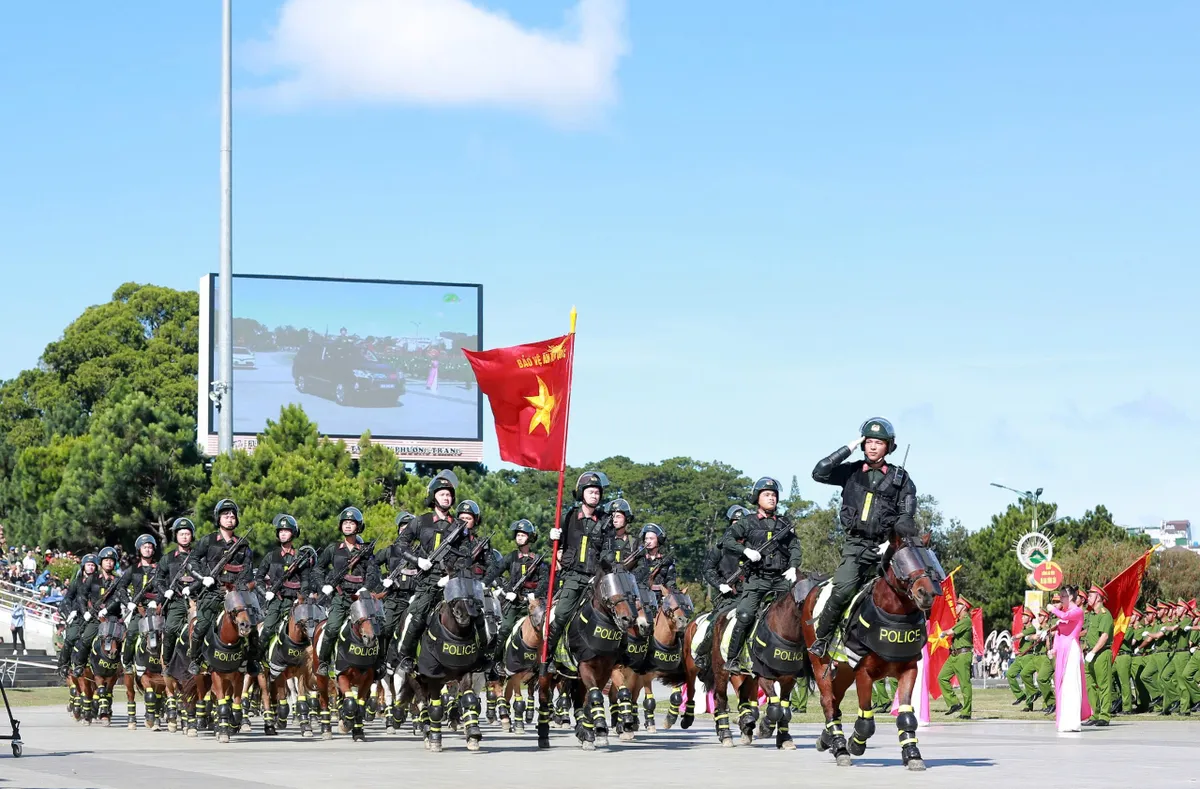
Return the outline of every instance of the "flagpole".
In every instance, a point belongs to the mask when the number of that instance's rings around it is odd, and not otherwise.
[[[558,482],[555,515],[552,528],[560,528],[561,521],[566,462],[566,450],[569,425],[569,415],[572,386],[574,355],[574,336],[576,331],[577,311],[573,305],[570,314],[570,320],[571,352],[568,360],[567,391],[563,415],[563,442]],[[541,661],[544,665],[548,658],[548,641],[552,610],[560,541],[556,539],[552,543],[550,570],[547,593],[546,612],[543,625],[543,643],[541,649]]]

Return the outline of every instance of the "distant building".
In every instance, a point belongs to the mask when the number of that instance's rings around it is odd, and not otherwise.
[[[1200,548],[1200,544],[1192,537],[1190,520],[1173,520],[1169,521],[1162,521],[1158,526],[1140,527],[1125,527],[1126,532],[1132,535],[1144,535],[1150,538],[1152,544],[1173,547]]]

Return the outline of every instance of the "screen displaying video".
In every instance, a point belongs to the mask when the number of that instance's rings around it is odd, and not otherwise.
[[[298,403],[324,436],[357,438],[368,429],[375,438],[481,439],[481,409],[477,384],[462,349],[478,350],[481,331],[481,286],[475,285],[233,275],[233,427],[235,434],[256,434],[265,430],[267,420],[278,421],[282,405]],[[217,334],[220,319],[219,276],[211,276],[210,380],[218,379]],[[210,425],[217,425],[217,414],[210,406]]]

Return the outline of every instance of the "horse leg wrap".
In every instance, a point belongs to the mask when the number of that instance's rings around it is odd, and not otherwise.
[[[486,691],[486,703],[487,707],[486,716],[489,723],[495,722],[497,717],[499,700],[497,695],[494,689],[488,688]]]
[[[598,688],[591,688],[588,692],[585,704],[585,710],[590,708],[590,715],[593,724],[596,729],[602,732],[607,732],[607,725],[604,714],[604,693]]]
[[[348,723],[353,721],[357,713],[357,704],[354,696],[347,696],[342,699],[340,706],[340,712],[343,719]]]
[[[496,700],[496,706],[498,717],[502,720],[511,720],[512,716],[510,709],[508,700],[502,697]],[[524,714],[524,704],[521,700],[521,708],[517,715],[519,719]],[[513,703],[515,708],[516,702]]]
[[[654,725],[656,706],[656,700],[649,688],[647,688],[647,694],[643,701],[644,724],[649,727]]]
[[[444,710],[443,701],[444,696],[431,701],[428,706],[429,722],[429,737],[432,742],[440,743],[442,735],[442,723]]]
[[[629,688],[623,686],[617,690],[616,696],[617,700],[615,714],[619,716],[622,723],[627,726],[635,719],[632,707],[632,693]]]
[[[784,698],[780,703],[782,710],[782,718],[776,723],[778,736],[786,739],[790,739],[789,732],[789,726],[792,715],[792,710],[790,706],[790,700]]]
[[[825,725],[825,729],[822,734],[822,738],[829,748],[833,749],[835,757],[847,751],[846,741],[841,723],[841,718],[838,716],[828,721]]]
[[[731,739],[729,723],[729,715],[727,710],[719,710],[714,713],[714,720],[715,726],[719,740]]]
[[[917,746],[918,740],[916,734],[917,720],[911,705],[900,706],[896,722],[898,730],[898,737],[902,750],[903,761],[906,765],[911,758],[921,758]]]
[[[127,715],[130,721],[136,722],[136,716],[137,708],[136,701],[127,701]]]
[[[854,725],[854,732],[850,739],[849,750],[854,755],[861,755],[865,752],[867,741],[875,732],[874,710],[864,710],[860,709]]]
[[[243,722],[243,709],[240,700],[231,702],[232,716],[232,720],[233,730],[236,731],[240,729]]]
[[[167,700],[167,718],[168,722],[174,722],[178,720],[178,704],[176,698],[173,696],[169,696]]]
[[[682,691],[676,690],[669,696],[668,711],[668,716],[673,719],[678,717],[680,713],[680,708],[683,703]]]
[[[902,731],[910,731],[915,732],[918,727],[918,722],[912,706],[906,705],[900,707],[896,720],[897,728]]]
[[[766,711],[766,720],[773,725],[778,725],[784,718],[784,711],[781,702],[780,697],[776,696],[771,696]]]
[[[481,702],[477,694],[473,691],[466,691],[460,699],[459,703],[466,734],[468,739],[481,737],[479,725],[479,719],[481,708]]]
[[[322,733],[332,732],[331,714],[328,708],[321,710],[320,715]]]
[[[282,723],[286,722],[290,713],[290,707],[286,699],[278,702],[277,706],[276,715],[278,720]]]
[[[368,700],[358,697],[356,693],[352,698],[355,700],[355,708],[351,724],[352,733],[356,739],[363,739],[364,722],[366,717],[366,705]]]

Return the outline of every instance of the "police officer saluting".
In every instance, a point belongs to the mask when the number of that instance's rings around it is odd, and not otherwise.
[[[131,604],[133,598],[139,594],[144,587],[150,587],[142,599],[142,604],[146,609],[153,610],[158,608],[158,593],[154,581],[157,574],[157,565],[153,559],[157,550],[157,542],[151,534],[142,534],[135,540],[135,553],[138,557],[137,562],[130,574],[130,579],[124,592],[125,596],[124,601]],[[131,675],[135,672],[133,663],[137,638],[128,636],[123,643],[122,660],[123,670]],[[137,632],[136,622],[132,631]],[[137,611],[134,616],[141,614]]]
[[[904,469],[886,464],[886,458],[896,447],[895,432],[890,422],[881,418],[872,418],[863,423],[858,438],[820,461],[812,472],[813,480],[842,488],[841,524],[847,535],[842,554],[842,560],[832,579],[833,586],[816,628],[816,640],[810,647],[810,653],[824,658],[831,638],[845,608],[859,588],[876,574],[880,563],[879,544],[889,540],[894,532],[905,538],[917,538],[918,529],[915,519],[917,508],[915,486]],[[866,462],[845,462],[861,444]]]
[[[194,535],[194,525],[190,519],[181,516],[172,522],[171,530],[176,546],[175,550],[167,552],[159,562],[154,582],[165,609],[165,624],[163,658],[163,666],[169,665],[181,636],[186,630],[188,614],[186,598],[191,594],[193,584],[197,582],[197,577],[185,568],[191,557],[191,548]],[[175,578],[175,586],[170,584]]]
[[[239,548],[222,569],[219,579],[210,574],[223,555],[238,539],[235,533],[239,525],[240,509],[231,499],[221,499],[214,508],[213,519],[219,530],[201,538],[193,554],[193,561],[203,574],[196,606],[196,615],[189,652],[189,672],[193,675],[200,673],[200,660],[205,638],[224,609],[224,595],[226,587],[241,590],[252,589],[253,580],[253,553],[248,543]],[[247,674],[258,674],[258,630],[251,627],[248,643]]]
[[[300,528],[295,517],[282,513],[275,516],[273,523],[279,545],[264,555],[258,570],[265,607],[261,644],[260,661],[265,660],[273,638],[279,629],[281,623],[287,619],[296,600],[316,590],[311,580],[312,566],[304,564],[294,572],[289,573],[301,557],[294,545],[295,538],[299,536]],[[276,592],[270,591],[279,581],[286,577]]]
[[[317,561],[314,571],[314,583],[321,583],[321,593],[329,598],[328,619],[321,635],[318,653],[318,673],[326,676],[329,672],[329,663],[340,632],[356,595],[365,595],[369,587],[377,584],[377,569],[373,555],[365,555],[334,587],[330,582],[346,568],[352,558],[362,550],[358,536],[364,528],[364,520],[360,509],[351,506],[343,509],[337,517],[343,539],[327,546]]]
[[[561,572],[555,575],[563,580],[554,595],[554,615],[549,630],[546,647],[547,660],[541,667],[541,675],[548,675],[559,639],[566,624],[582,600],[591,580],[601,565],[600,561],[607,537],[606,519],[601,522],[601,499],[609,483],[605,474],[589,470],[578,478],[574,491],[575,504],[563,515],[562,524],[550,531],[550,541],[560,540]]]
[[[772,591],[786,593],[796,581],[802,560],[802,547],[794,532],[775,540],[776,535],[790,526],[789,522],[777,514],[780,485],[776,479],[765,477],[755,481],[751,494],[751,501],[757,511],[746,514],[730,526],[720,541],[721,548],[731,552],[740,552],[747,560],[745,582],[737,602],[737,611],[727,655],[726,670],[732,673],[744,672],[748,669],[739,662],[740,653],[763,598]]]

